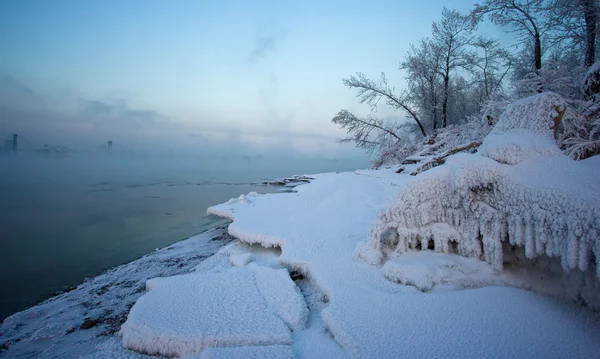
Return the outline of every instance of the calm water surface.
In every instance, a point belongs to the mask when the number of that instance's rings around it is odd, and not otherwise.
[[[63,156],[20,153],[16,156],[0,156],[0,319],[49,297],[54,292],[79,283],[84,279],[112,267],[135,259],[147,253],[193,235],[213,225],[218,218],[206,216],[207,207],[251,191],[262,193],[275,192],[277,188],[252,184],[259,181],[298,174],[351,170],[369,165],[363,161],[339,161],[312,159],[201,157],[78,154]]]

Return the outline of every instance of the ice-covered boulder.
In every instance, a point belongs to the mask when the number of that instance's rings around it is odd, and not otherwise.
[[[564,101],[561,97],[553,93],[545,93],[520,100],[508,106],[490,133],[485,138],[478,151],[480,155],[490,158],[500,163],[509,164],[517,164],[528,158],[539,156],[548,157],[548,156],[563,157],[562,153],[556,144],[555,133],[557,127],[561,120],[566,108]]]
[[[149,280],[147,284],[148,293],[141,297],[132,308],[120,332],[124,347],[148,354],[158,354],[168,356],[180,356],[187,353],[200,352],[206,348],[217,347],[266,345],[288,345],[292,343],[291,330],[300,330],[305,326],[308,310],[301,295],[285,269],[275,269],[251,264],[242,268],[233,267],[223,273],[199,273]]]
[[[381,263],[389,250],[400,253],[410,250],[430,248],[437,252],[454,253],[487,261],[497,270],[503,270],[506,247],[523,247],[527,259],[558,257],[565,273],[577,269],[584,274],[578,282],[582,285],[569,296],[600,310],[600,267],[596,258],[600,255],[600,168],[586,165],[572,160],[561,153],[553,137],[554,122],[564,111],[564,105],[556,94],[544,93],[513,103],[506,111],[490,134],[486,137],[477,155],[462,154],[449,158],[446,164],[419,175],[417,180],[403,188],[389,207],[381,211],[371,230],[368,241],[357,246],[354,256],[369,263]],[[594,280],[590,280],[590,274],[595,270]]]

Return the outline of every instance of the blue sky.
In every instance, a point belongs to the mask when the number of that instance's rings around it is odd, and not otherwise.
[[[339,152],[340,148],[333,140],[343,134],[330,123],[331,118],[341,107],[360,112],[368,110],[357,103],[354,92],[342,86],[341,79],[359,71],[375,78],[383,70],[395,85],[402,87],[402,74],[396,70],[409,45],[430,34],[432,21],[438,20],[444,6],[467,12],[472,7],[473,1],[274,1],[160,1],[144,0],[62,1],[5,0],[0,3],[0,95],[0,104],[14,116],[0,123],[0,134],[18,131],[32,133],[31,137],[81,146],[110,137],[140,146],[168,142],[192,149],[208,144],[236,144],[258,152],[284,147],[308,153]]]

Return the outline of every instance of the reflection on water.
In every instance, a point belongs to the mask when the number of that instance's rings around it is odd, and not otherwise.
[[[277,188],[252,184],[262,180],[299,174],[348,170],[368,165],[364,163],[304,159],[232,158],[203,158],[164,156],[147,157],[79,154],[62,157],[43,156],[21,153],[16,156],[0,156],[0,297],[0,319],[46,298],[54,292],[79,283],[85,278],[117,265],[137,258],[153,250],[198,233],[218,219],[206,216],[206,207],[252,191],[261,193],[275,192]]]

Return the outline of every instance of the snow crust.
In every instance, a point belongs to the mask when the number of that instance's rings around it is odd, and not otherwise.
[[[294,330],[302,329],[306,322],[307,310],[301,297],[286,271],[253,265],[246,268],[231,268],[221,273],[196,273],[165,278],[158,278],[147,281],[148,293],[141,297],[132,308],[127,319],[120,332],[123,338],[123,345],[127,348],[150,354],[159,354],[167,356],[179,356],[193,352],[198,352],[210,347],[291,344],[292,340],[290,328]]]

